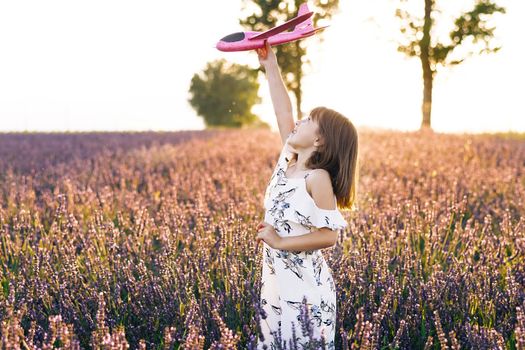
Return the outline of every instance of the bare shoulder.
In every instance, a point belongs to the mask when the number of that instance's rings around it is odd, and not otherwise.
[[[306,179],[306,186],[307,190],[313,199],[318,208],[329,210],[333,210],[336,209],[334,201],[334,194],[332,185],[330,175],[328,171],[324,169],[314,169]]]

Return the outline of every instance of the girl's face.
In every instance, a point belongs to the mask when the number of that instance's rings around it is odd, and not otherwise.
[[[290,137],[290,144],[304,148],[311,147],[318,136],[318,124],[309,116],[300,120],[296,121],[296,125]]]

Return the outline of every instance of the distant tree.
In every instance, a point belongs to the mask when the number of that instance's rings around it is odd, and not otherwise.
[[[258,69],[252,69],[246,65],[232,64],[228,63],[223,59],[207,63],[206,67],[201,74],[195,74],[192,79],[189,90],[191,96],[188,100],[199,116],[203,116],[206,127],[216,126],[237,127],[259,125],[263,124],[256,115],[251,112],[252,106],[262,101],[258,95],[259,84],[257,80]]]
[[[498,12],[505,13],[505,9],[488,0],[477,0],[471,10],[461,14],[454,22],[454,27],[449,34],[449,39],[447,43],[438,42],[432,30],[434,23],[434,15],[437,11],[434,0],[419,0],[424,2],[424,14],[422,18],[410,13],[407,9],[408,0],[400,0],[399,6],[396,10],[396,15],[401,21],[400,30],[404,37],[404,41],[398,44],[398,51],[405,53],[409,57],[419,57],[422,65],[424,87],[423,96],[421,129],[431,129],[431,121],[432,91],[433,82],[438,66],[447,67],[462,63],[468,57],[477,54],[497,52],[501,47],[491,47],[490,43],[495,27],[489,27],[487,23],[490,16]],[[453,57],[453,51],[460,46],[468,46],[469,51],[460,57]]]
[[[256,5],[258,9],[257,13],[254,13],[244,19],[240,19],[240,24],[244,26],[247,30],[260,31],[265,31],[296,16],[300,5],[306,0],[241,0],[245,10],[247,5]],[[301,82],[303,75],[303,63],[310,63],[305,59],[306,49],[306,45],[303,40],[299,40],[281,45],[275,47],[276,54],[286,87],[294,94],[298,119],[302,119],[302,111],[301,107],[302,99],[302,87]],[[311,0],[308,2],[310,10],[316,12],[312,20],[315,27],[320,19],[329,19],[338,8],[339,0]],[[320,38],[321,32],[315,34]]]

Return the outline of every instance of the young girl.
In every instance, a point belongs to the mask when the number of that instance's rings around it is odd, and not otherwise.
[[[308,117],[294,123],[290,99],[284,86],[274,52],[267,42],[265,48],[257,50],[260,64],[264,67],[269,84],[271,97],[276,115],[283,147],[265,193],[264,203],[265,211],[264,221],[257,226],[257,244],[263,240],[263,263],[260,301],[267,318],[262,315],[260,323],[261,331],[256,349],[278,349],[278,331],[287,349],[293,349],[292,344],[297,344],[299,348],[321,348],[321,344],[309,344],[308,328],[316,340],[324,337],[326,349],[335,349],[336,317],[336,290],[331,271],[320,250],[333,246],[338,238],[339,230],[346,227],[347,223],[338,208],[354,209],[356,196],[358,140],[357,131],[351,122],[336,111],[323,107],[314,108]],[[306,325],[300,313],[305,298],[310,325]]]

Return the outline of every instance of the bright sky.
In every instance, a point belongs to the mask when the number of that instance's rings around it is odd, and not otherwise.
[[[244,29],[237,23],[241,13],[240,1],[135,1],[131,0],[39,1],[0,1],[0,131],[174,130],[203,129],[204,124],[187,102],[189,85],[193,74],[202,70],[208,61],[222,58],[256,67],[258,63],[256,52],[223,53],[213,47],[222,36]],[[312,64],[307,69],[304,81],[304,112],[321,104],[340,111],[356,125],[406,130],[419,129],[422,90],[421,67],[418,58],[408,59],[396,51],[395,39],[399,32],[394,15],[396,0],[341,1],[340,12],[333,17],[323,35],[325,40],[320,44],[316,38],[305,39]],[[522,15],[525,11],[525,1],[498,0],[498,4],[506,7],[508,13],[494,18],[496,41],[503,47],[498,53],[471,58],[455,68],[438,73],[434,82],[432,125],[437,132],[525,131],[525,111],[522,86],[525,80]],[[266,81],[261,74],[260,96],[264,99],[254,110],[276,130],[276,123]],[[437,0],[446,18],[471,7],[473,0],[454,1]],[[441,22],[444,34],[448,31],[447,22]]]

